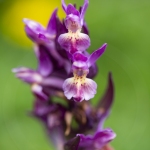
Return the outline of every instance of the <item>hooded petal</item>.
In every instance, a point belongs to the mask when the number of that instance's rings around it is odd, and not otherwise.
[[[84,54],[77,52],[73,55],[73,61],[81,61],[86,62],[88,59]]]
[[[73,62],[72,69],[78,71],[76,70],[80,69],[79,72],[81,72],[81,73],[85,71],[86,70],[88,70],[87,62],[85,62],[89,59],[81,53],[80,52],[76,52],[73,56]]]
[[[74,32],[74,33],[78,31],[79,29],[80,31],[82,27],[80,22],[80,18],[78,16],[71,14],[69,16],[68,14],[64,22],[67,29],[70,31]]]
[[[88,60],[88,65],[89,67],[92,66],[103,53],[105,50],[107,46],[106,42],[105,44],[104,44],[97,50],[93,52],[90,56]]]
[[[80,15],[78,10],[71,4],[68,4],[66,11],[67,15],[72,14],[78,16]]]

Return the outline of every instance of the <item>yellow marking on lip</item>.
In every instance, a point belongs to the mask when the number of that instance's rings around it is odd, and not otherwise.
[[[80,29],[75,32],[70,31],[72,30],[68,30],[68,38],[73,42],[74,42],[79,39],[79,35],[81,30]]]
[[[74,73],[73,81],[75,85],[76,83],[76,86],[80,87],[78,86],[83,86],[85,83],[87,73],[86,75],[85,72],[82,76],[78,76],[77,73]]]

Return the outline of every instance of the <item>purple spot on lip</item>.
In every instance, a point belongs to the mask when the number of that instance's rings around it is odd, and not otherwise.
[[[82,97],[78,97],[74,98],[74,101],[79,102],[82,100]]]

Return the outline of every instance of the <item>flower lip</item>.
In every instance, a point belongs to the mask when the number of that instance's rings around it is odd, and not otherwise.
[[[63,87],[64,93],[67,98],[68,99],[69,99],[73,98],[75,101],[80,102],[84,100],[85,98],[85,100],[89,100],[94,97],[94,96],[96,93],[97,85],[93,80],[86,78],[86,76],[85,75],[81,76],[76,75],[72,78],[66,79],[64,83],[63,82]]]
[[[58,42],[61,46],[62,47],[67,51],[69,51],[69,53],[73,54],[78,51],[78,52],[82,52],[86,50],[90,45],[90,40],[89,36],[83,33],[81,33],[78,31],[75,33],[71,32],[63,34],[61,34],[58,38]]]

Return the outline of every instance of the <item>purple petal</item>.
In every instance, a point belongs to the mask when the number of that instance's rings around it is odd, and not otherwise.
[[[85,84],[84,84],[82,88],[83,88],[84,98],[85,100],[89,100],[95,96],[96,92],[97,86],[96,82],[95,82],[91,79],[86,78]]]
[[[67,5],[66,5],[64,0],[61,0],[62,6],[62,7],[66,13],[67,7]]]
[[[38,99],[46,101],[48,100],[48,96],[45,92],[44,94],[43,87],[37,84],[33,84],[31,87],[33,93]]]
[[[80,51],[81,52],[86,50],[90,45],[90,39],[88,35],[81,33],[77,33],[79,34],[75,36],[71,33],[67,33],[65,34],[61,34],[58,39],[58,43],[66,50],[73,54],[74,53],[77,51]]]
[[[58,39],[58,42],[62,48],[66,49],[65,50],[70,52],[71,50],[73,54],[75,52],[77,51],[77,50],[75,46],[74,47],[73,42],[69,34],[67,33],[63,34],[61,34]]]
[[[85,13],[89,3],[89,0],[85,0],[84,3],[84,4],[81,9],[81,13],[80,17],[81,21],[81,25],[83,25],[83,24]]]
[[[104,52],[107,46],[106,42],[105,44],[104,44],[97,50],[93,52],[90,56],[88,61],[88,65],[89,67],[93,65],[96,61]]]
[[[31,69],[23,67],[19,67],[21,68],[17,68],[13,69],[13,72],[16,73],[16,77],[20,79],[25,82],[30,83],[28,84],[37,83],[41,83],[43,79],[41,75],[37,72]]]
[[[80,15],[78,10],[71,4],[70,3],[67,7],[66,13],[68,14],[66,15],[72,14],[78,16]]]
[[[36,116],[41,117],[45,115],[46,115],[52,111],[56,110],[55,109],[55,106],[51,105],[48,105],[48,102],[44,102],[38,99],[37,98],[34,104],[34,112],[33,112]]]
[[[83,54],[78,52],[76,52],[73,56],[73,61],[81,61],[86,62],[88,58]]]
[[[51,41],[43,34],[39,33],[38,37],[40,40],[46,42],[44,43],[49,43]]]
[[[25,18],[24,17],[23,21],[25,24],[27,26],[32,30],[35,32],[44,32],[45,30],[45,29],[42,25],[35,21]]]
[[[48,78],[44,78],[41,84],[44,86],[47,86],[59,89],[62,89],[62,86],[64,82],[64,79],[63,79],[56,77],[46,77]]]
[[[75,44],[78,51],[82,51],[81,52],[86,50],[90,45],[90,40],[89,36],[83,33],[80,33],[78,38],[77,39],[76,41],[75,39]]]
[[[35,21],[27,19],[26,17],[24,20],[23,18],[23,22],[24,22],[26,26],[25,25],[25,30],[28,37],[32,39],[34,41],[38,42],[38,37],[39,33],[45,33],[45,29],[42,25]]]
[[[48,24],[47,27],[47,32],[52,35],[56,35],[57,29],[57,10],[59,9],[55,9],[52,14]]]
[[[103,128],[103,124],[106,118],[108,117],[110,110],[111,107],[114,99],[114,87],[111,73],[109,73],[108,80],[108,85],[106,91],[104,95],[100,101],[97,107],[98,111],[98,113],[100,120],[98,127],[98,130],[101,130]]]
[[[44,46],[40,45],[41,46],[36,46],[35,48],[35,52],[38,58],[39,63],[38,68],[38,70],[42,76],[47,76],[52,72],[53,68],[53,66],[48,53],[46,49],[45,50]]]
[[[82,28],[82,32],[88,35],[89,35],[89,32],[86,22],[84,22]]]
[[[64,148],[66,150],[78,150],[78,146],[80,141],[80,137],[78,136],[66,142]]]
[[[63,84],[64,95],[68,98],[67,99],[71,100],[70,99],[77,93],[77,88],[76,87],[73,83],[73,78],[68,78],[70,79],[66,79]]]

